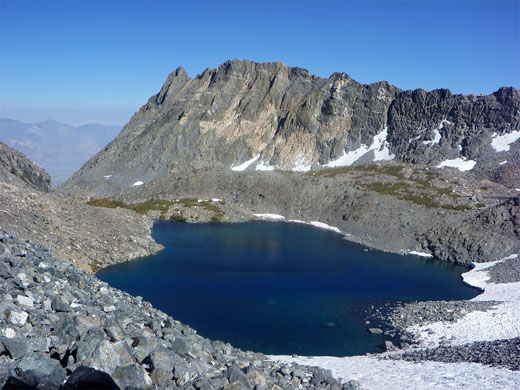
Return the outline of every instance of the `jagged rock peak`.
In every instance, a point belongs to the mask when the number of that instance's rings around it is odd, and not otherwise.
[[[150,99],[122,130],[118,137],[80,170],[72,182],[83,176],[100,176],[121,174],[119,184],[125,187],[137,182],[146,182],[174,172],[211,167],[236,170],[270,170],[299,171],[349,165],[358,162],[393,160],[437,166],[444,161],[474,165],[499,159],[491,145],[493,137],[520,129],[520,92],[513,88],[503,88],[488,96],[455,95],[447,89],[404,91],[385,81],[368,84],[360,84],[345,73],[334,73],[328,78],[319,77],[302,68],[290,67],[280,62],[259,63],[247,60],[229,60],[214,69],[208,69],[191,79],[182,68],[176,69],[167,79],[159,93]]]

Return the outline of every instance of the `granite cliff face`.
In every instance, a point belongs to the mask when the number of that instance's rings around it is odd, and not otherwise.
[[[505,135],[520,138],[520,91],[513,88],[502,88],[488,96],[454,95],[448,90],[423,91],[403,91],[385,81],[363,86],[344,73],[335,73],[328,79],[317,77],[302,69],[289,67],[281,63],[258,63],[234,60],[192,78],[180,67],[170,74],[159,93],[151,98],[133,117],[113,142],[89,161],[65,186],[112,187],[114,193],[139,181],[147,182],[174,172],[211,167],[239,170],[268,170],[305,171],[369,161],[390,160],[437,165],[446,160],[452,160],[467,167],[509,169],[496,165],[507,157],[507,149],[499,152],[492,145],[493,139]],[[110,185],[100,183],[110,175]],[[493,177],[502,177],[496,171]]]

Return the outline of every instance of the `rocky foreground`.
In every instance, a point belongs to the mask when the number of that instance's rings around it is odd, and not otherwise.
[[[73,264],[57,259],[41,246],[21,241],[1,231],[0,237],[0,384],[5,388],[74,389],[108,388],[113,389],[142,389],[155,388],[208,390],[273,389],[356,389],[360,386],[354,381],[340,383],[326,370],[270,361],[262,354],[241,351],[227,344],[202,338],[191,328],[178,322],[143,300],[113,288]]]

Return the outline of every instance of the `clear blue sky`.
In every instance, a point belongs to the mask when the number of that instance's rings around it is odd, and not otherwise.
[[[122,124],[152,95],[158,92],[167,75],[181,64],[192,77],[209,67],[213,68],[228,59],[248,59],[258,61],[280,61],[307,69],[318,76],[327,77],[335,71],[345,72],[364,84],[385,79],[403,89],[422,88],[428,90],[445,87],[456,93],[491,93],[503,85],[519,88],[520,80],[520,4],[519,0],[506,2],[496,1],[366,1],[362,2],[340,1],[272,1],[252,2],[212,1],[208,2],[124,1],[39,1],[1,1],[0,53],[1,115],[27,121],[51,118],[75,124],[90,122]]]

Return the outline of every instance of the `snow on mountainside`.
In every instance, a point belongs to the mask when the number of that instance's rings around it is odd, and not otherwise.
[[[72,186],[90,186],[105,175],[113,175],[112,184],[120,189],[130,187],[137,179],[146,182],[177,172],[210,167],[236,171],[251,170],[270,171],[275,170],[304,172],[325,167],[347,166],[357,163],[386,160],[425,164],[435,167],[441,164],[478,172],[484,177],[492,170],[494,179],[513,181],[517,174],[518,159],[504,158],[518,150],[517,133],[520,128],[520,91],[514,88],[502,88],[488,96],[454,95],[447,89],[403,91],[385,81],[366,85],[357,82],[344,73],[335,73],[327,79],[318,77],[301,68],[291,68],[282,63],[260,63],[232,60],[192,78],[180,67],[170,74],[158,94],[151,97],[109,145],[88,162],[68,183]],[[511,163],[498,165],[506,159]]]

